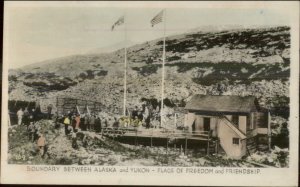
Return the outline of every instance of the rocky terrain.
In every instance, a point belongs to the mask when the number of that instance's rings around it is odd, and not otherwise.
[[[282,108],[287,111],[289,102],[290,50],[290,27],[269,27],[267,28],[245,29],[239,29],[210,32],[203,32],[199,31],[168,37],[166,39],[165,97],[169,99],[174,105],[184,105],[194,94],[255,95],[263,106],[273,109],[275,113]],[[69,96],[77,98],[85,98],[101,102],[114,113],[122,111],[124,75],[124,51],[121,49],[114,52],[97,54],[78,55],[49,60],[18,69],[9,70],[9,98],[16,100],[47,100],[47,102],[54,102],[57,96]],[[161,70],[162,40],[158,39],[134,46],[128,47],[127,96],[128,107],[131,108],[138,104],[142,98],[160,100],[161,88]],[[282,114],[286,119],[289,114]]]
[[[93,132],[78,132],[77,139],[78,148],[72,148],[72,143],[71,136],[65,136],[63,125],[59,129],[55,129],[54,124],[52,120],[42,120],[36,123],[41,127],[41,131],[45,136],[47,144],[47,150],[45,156],[41,157],[38,153],[36,142],[32,142],[28,140],[28,135],[26,131],[26,126],[12,126],[9,130],[9,136],[8,163],[13,164],[32,164],[36,165],[40,164],[47,165],[81,165],[110,166],[114,165],[121,166],[173,166],[222,167],[262,167],[266,166],[277,167],[288,167],[288,150],[275,147],[272,152],[268,153],[257,152],[243,160],[234,160],[221,155],[213,155],[207,156],[205,152],[189,150],[185,156],[181,149],[169,147],[167,152],[166,147],[135,146],[126,144],[122,144],[100,135]]]

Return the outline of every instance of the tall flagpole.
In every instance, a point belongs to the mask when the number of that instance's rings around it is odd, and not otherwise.
[[[161,100],[161,107],[160,116],[161,116],[160,121],[160,125],[162,128],[163,124],[163,119],[164,113],[163,115],[164,101],[163,103],[164,97],[164,87],[165,71],[165,40],[166,24],[166,9],[164,9],[163,18],[164,25],[163,34],[163,50],[162,61],[163,59],[162,64],[162,79]]]
[[[123,116],[126,116],[126,105],[127,89],[127,33],[126,16],[126,12],[124,15],[124,31],[125,29],[124,36],[125,40],[124,41],[125,44],[124,49],[124,70],[125,68],[124,75],[124,91],[123,108]]]

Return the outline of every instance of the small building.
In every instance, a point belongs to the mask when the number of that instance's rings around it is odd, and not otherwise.
[[[184,124],[191,133],[204,132],[209,132],[213,138],[217,139],[219,143],[219,147],[230,157],[238,159],[251,152],[255,151],[257,147],[257,136],[260,134],[268,134],[268,130],[269,114],[267,110],[259,106],[257,99],[252,96],[240,97],[242,96],[222,96],[200,95],[194,95],[185,107],[185,111],[186,111]]]

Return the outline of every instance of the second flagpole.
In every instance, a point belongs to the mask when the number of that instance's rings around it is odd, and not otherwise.
[[[127,101],[126,103],[127,91],[127,31],[126,16],[126,12],[124,15],[124,31],[125,29],[124,36],[124,59],[125,57],[124,62],[124,69],[125,67],[124,76],[124,91],[123,108],[123,116],[126,116],[126,105]]]
[[[163,124],[163,119],[164,115],[163,111],[164,105],[164,87],[165,71],[165,40],[166,24],[166,9],[164,9],[163,14],[163,21],[164,25],[163,34],[163,48],[162,65],[162,82],[161,99],[161,110],[160,114],[161,112],[160,125],[162,128]]]

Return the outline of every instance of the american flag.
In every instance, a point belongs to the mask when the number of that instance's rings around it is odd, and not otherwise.
[[[113,31],[115,27],[120,25],[124,23],[124,16],[123,16],[119,18],[112,26],[111,30]]]
[[[164,10],[160,11],[151,21],[151,25],[152,27],[157,24],[163,21],[163,12]]]

